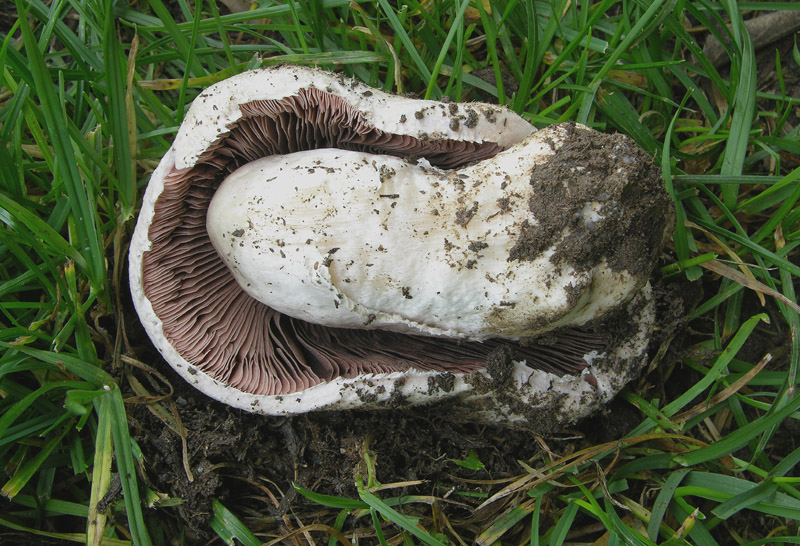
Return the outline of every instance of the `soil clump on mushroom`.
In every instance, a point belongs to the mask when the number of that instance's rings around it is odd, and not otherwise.
[[[660,252],[665,225],[670,219],[662,212],[669,209],[668,196],[658,188],[644,182],[659,178],[657,167],[650,162],[630,160],[644,154],[629,140],[619,134],[602,134],[590,133],[575,124],[566,124],[568,137],[549,161],[536,165],[531,176],[531,184],[535,190],[528,207],[539,223],[526,225],[509,255],[509,260],[523,260],[535,258],[544,250],[557,243],[557,248],[550,260],[556,265],[570,265],[579,271],[589,269],[605,256],[613,271],[625,270],[635,274],[654,262]],[[596,223],[584,223],[579,215],[586,202],[602,202],[604,207],[616,206],[622,212],[618,215],[607,215]],[[563,233],[569,233],[562,241],[557,242]],[[649,253],[641,253],[644,247]]]

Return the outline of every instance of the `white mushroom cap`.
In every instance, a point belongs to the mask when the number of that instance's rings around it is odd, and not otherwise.
[[[453,104],[394,97],[339,76],[313,69],[285,66],[246,73],[212,86],[195,100],[173,144],[150,179],[130,251],[131,291],[140,317],[155,346],[180,374],[210,396],[237,407],[267,414],[288,414],[324,408],[376,407],[399,403],[418,404],[452,396],[471,405],[478,420],[542,419],[551,426],[576,419],[609,398],[639,369],[654,315],[645,283],[669,226],[669,205],[644,155],[622,137],[607,137],[573,125],[544,132],[538,141],[529,124],[505,108],[481,104]],[[427,249],[434,253],[424,269],[441,275],[439,282],[428,282],[410,262],[399,270],[428,296],[403,292],[404,283],[390,295],[390,307],[383,307],[387,294],[368,282],[355,288],[348,283],[346,253],[366,267],[365,245],[381,246],[381,221],[404,223],[390,208],[380,215],[349,213],[360,237],[346,243],[327,241],[321,232],[312,246],[291,242],[298,255],[290,276],[273,260],[264,267],[290,281],[267,306],[248,295],[247,276],[227,268],[206,234],[206,211],[222,180],[248,179],[262,157],[272,166],[313,168],[314,161],[382,152],[381,163],[396,172],[411,168],[409,157],[444,183],[454,171],[487,181],[482,188],[468,188],[469,199],[493,200],[505,224],[442,205],[440,219],[460,213],[464,234],[450,242],[492,266],[482,271],[481,289],[489,293],[486,277],[519,275],[523,282],[509,289],[520,303],[501,310],[508,316],[517,313],[513,328],[491,323],[490,315],[455,313],[457,323],[428,321],[422,308],[410,313],[402,304],[425,302],[428,311],[453,309],[461,293],[466,310],[478,291],[461,288],[479,280],[475,271],[441,266],[442,248],[414,239],[414,258]],[[271,201],[271,208],[243,212],[265,218],[297,200],[299,194],[282,182],[251,194]],[[317,292],[297,289],[299,265],[318,273],[326,311],[303,312]],[[382,209],[392,205],[383,195],[409,194],[401,179],[427,193],[423,179],[410,175],[377,182]],[[625,335],[600,336],[602,314],[627,312],[633,319]],[[505,343],[494,336],[516,339],[566,324],[587,324],[589,331],[558,330],[544,342]],[[489,340],[467,343],[359,328],[367,321],[391,330]],[[491,178],[504,169],[503,177],[523,174],[517,195],[499,193]],[[583,146],[597,149],[586,157],[604,157],[602,170],[579,164],[571,175],[568,170]],[[560,217],[540,206],[571,193],[579,194]],[[237,205],[220,215],[222,234],[246,229],[236,224]],[[277,257],[290,241],[290,230],[270,235]],[[310,176],[296,182],[329,191],[328,181]],[[342,206],[369,198],[334,192]],[[321,151],[315,160],[302,150],[333,147],[356,151]],[[514,162],[513,146],[528,147],[525,161]],[[333,329],[281,314],[282,309],[298,317],[338,326]],[[326,315],[335,297],[346,313]],[[619,246],[609,243],[624,228],[631,232]],[[492,288],[495,307],[504,302],[502,288]],[[432,227],[443,227],[430,215],[415,221]],[[256,256],[246,252],[227,256],[231,262]],[[636,192],[630,214],[623,194]],[[645,231],[642,216],[659,215]],[[359,169],[344,163],[336,166],[351,175]],[[481,161],[498,156],[490,172]],[[604,183],[597,176],[613,181],[606,190],[594,191]],[[414,220],[407,215],[404,228],[409,235]],[[589,247],[586,257],[575,254],[582,244]],[[227,244],[216,242],[224,259]],[[556,181],[556,170],[571,181]],[[538,162],[537,158],[552,156],[559,160]],[[602,228],[613,221],[616,231]]]

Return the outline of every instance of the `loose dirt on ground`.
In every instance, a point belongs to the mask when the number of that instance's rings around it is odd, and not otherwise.
[[[430,406],[379,411],[320,412],[290,417],[269,417],[236,410],[212,400],[184,382],[157,354],[134,319],[129,336],[142,348],[140,359],[157,369],[175,389],[172,399],[186,433],[186,459],[193,481],[187,477],[180,436],[142,404],[129,405],[131,433],[143,452],[144,483],[166,498],[181,498],[179,505],[148,512],[168,527],[183,528],[192,543],[202,544],[212,536],[208,524],[215,498],[247,522],[251,529],[280,534],[321,519],[331,525],[338,512],[312,503],[295,492],[292,482],[318,493],[358,499],[355,477],[367,475],[365,454],[374,462],[377,478],[381,483],[420,482],[386,492],[385,497],[402,494],[429,495],[441,499],[441,508],[450,521],[478,529],[482,518],[491,522],[492,510],[476,519],[472,511],[481,500],[468,495],[494,493],[503,485],[492,482],[524,473],[519,461],[540,467],[546,450],[563,455],[588,444],[617,440],[638,423],[638,412],[625,401],[614,401],[601,414],[544,438],[531,428],[470,423],[469,416],[452,411],[447,402]],[[650,352],[655,355],[663,342],[682,338],[685,312],[700,299],[699,288],[681,283],[658,286],[660,327],[653,340]],[[472,451],[485,466],[480,470],[465,469],[452,461],[466,459]],[[353,533],[353,525],[362,526],[369,535],[369,521],[348,521],[344,533]],[[421,515],[430,515],[431,506],[420,506]],[[142,370],[133,372],[141,382]],[[667,349],[665,358],[675,358]],[[618,327],[625,328],[623,316]]]

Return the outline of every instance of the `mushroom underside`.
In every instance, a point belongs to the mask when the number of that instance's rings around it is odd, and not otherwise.
[[[603,336],[589,331],[570,329],[548,334],[545,342],[492,340],[480,343],[386,332],[323,327],[283,315],[246,294],[217,255],[206,232],[206,210],[217,187],[232,172],[244,164],[266,156],[322,148],[337,148],[408,157],[423,157],[440,168],[458,168],[494,155],[503,149],[498,144],[405,136],[385,132],[366,122],[361,113],[339,97],[311,87],[283,99],[251,101],[240,105],[241,118],[200,157],[192,168],[170,170],[164,181],[164,190],[158,198],[149,234],[152,247],[143,254],[143,289],[163,327],[166,338],[184,359],[211,377],[244,392],[261,395],[290,394],[339,377],[350,378],[366,373],[387,373],[412,369],[464,373],[484,368],[489,354],[499,349],[510,350],[515,360],[526,361],[529,367],[561,375],[580,373],[586,366],[584,354],[604,349]]]

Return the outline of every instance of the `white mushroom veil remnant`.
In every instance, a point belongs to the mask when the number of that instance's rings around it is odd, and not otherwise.
[[[133,298],[144,327],[161,354],[184,378],[212,397],[236,407],[271,415],[360,407],[393,407],[450,399],[450,405],[468,407],[469,420],[524,422],[543,430],[573,421],[608,401],[642,366],[655,317],[648,279],[674,220],[671,203],[649,158],[626,137],[601,133],[573,123],[537,130],[512,111],[490,104],[425,101],[390,95],[339,75],[303,67],[282,66],[244,73],[210,87],[194,101],[174,141],[150,179],[131,246],[130,273]]]

